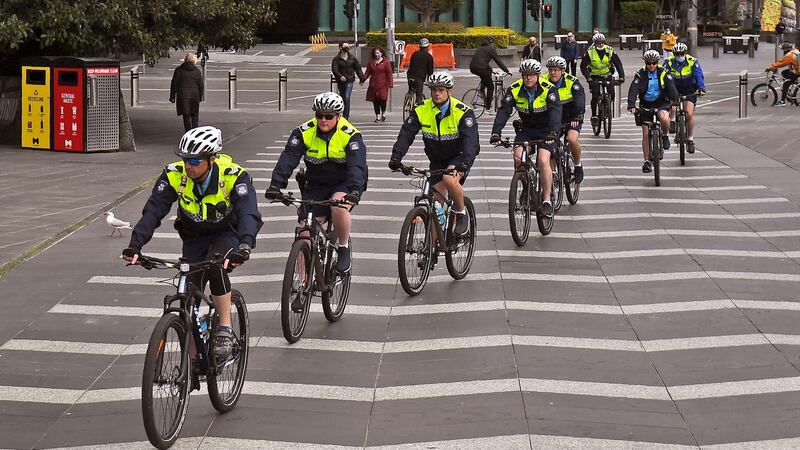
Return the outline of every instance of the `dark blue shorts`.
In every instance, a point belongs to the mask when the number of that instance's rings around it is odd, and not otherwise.
[[[183,241],[183,256],[190,264],[215,259],[216,255],[224,256],[238,248],[239,242],[238,236],[232,231],[211,235],[201,236]],[[220,296],[229,293],[231,289],[231,284],[227,272],[221,269],[210,269],[203,272],[199,272],[189,275],[188,281],[203,291],[206,284],[210,282],[211,295]]]
[[[446,169],[449,165],[457,166],[461,160],[461,156],[457,155],[447,160],[430,160],[430,164],[429,168],[432,170],[442,170]],[[437,175],[433,175],[430,180],[431,185],[434,185],[442,181],[443,177],[440,173]],[[468,170],[461,179],[459,184],[463,185],[465,182],[469,172]]]
[[[545,131],[527,130],[524,129],[517,132],[515,136],[515,142],[531,141],[540,140],[545,138],[549,136],[549,132]],[[552,153],[556,144],[554,142],[551,144],[547,144],[541,143],[538,147],[544,150],[548,151]]]
[[[321,201],[330,199],[335,193],[340,192],[348,193],[348,189],[346,181],[330,186],[308,186],[303,190],[301,192],[302,200]],[[331,211],[329,206],[317,206],[313,206],[313,212],[315,217],[330,217]],[[300,206],[298,209],[298,221],[304,221],[307,217],[307,211],[305,206]]]

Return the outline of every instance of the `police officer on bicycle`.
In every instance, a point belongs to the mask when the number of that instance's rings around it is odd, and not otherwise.
[[[674,45],[670,56],[665,60],[664,65],[672,76],[679,95],[688,97],[683,106],[687,114],[687,153],[695,153],[695,147],[693,139],[693,133],[695,122],[694,115],[698,95],[695,93],[699,91],[701,96],[705,94],[704,74],[698,60],[693,56],[688,54],[688,48],[685,43],[679,42]]]
[[[122,253],[124,260],[136,265],[143,245],[147,244],[176,201],[179,205],[175,227],[183,242],[182,256],[189,264],[214,259],[216,254],[226,257],[223,267],[189,275],[189,281],[202,290],[208,281],[219,320],[212,349],[213,357],[225,359],[232,351],[235,338],[231,325],[231,283],[226,269],[239,265],[247,261],[262,223],[250,175],[227,154],[222,154],[222,135],[219,129],[207,125],[187,131],[183,136],[175,153],[182,159],[167,165],[155,185],[142,213],[142,217],[134,228],[129,245]]]
[[[521,127],[516,130],[515,142],[520,142],[549,139],[540,145],[537,157],[542,177],[544,200],[542,212],[550,218],[555,212],[551,201],[552,179],[551,156],[556,148],[555,143],[561,130],[562,110],[559,98],[559,90],[552,83],[540,79],[541,65],[538,61],[530,59],[522,61],[519,68],[522,78],[511,85],[507,90],[493,125],[490,143],[497,143],[501,141],[501,134],[515,107],[521,119]],[[514,148],[514,166],[519,168],[523,149],[520,145]]]
[[[302,198],[311,201],[336,200],[356,205],[367,186],[368,173],[366,151],[361,133],[343,116],[344,102],[341,96],[330,91],[316,95],[312,107],[316,115],[293,130],[272,174],[271,183],[265,194],[266,199],[279,200],[283,197],[281,189],[285,188],[293,171],[303,158],[307,169],[304,179],[298,180]],[[331,217],[338,241],[336,269],[343,274],[351,270],[352,258],[349,244],[352,206],[346,208],[314,206],[315,217],[322,218]],[[307,214],[304,206],[297,209],[299,229],[304,227]]]
[[[641,112],[637,121],[637,125],[641,123],[643,132],[642,147],[644,160],[641,171],[648,174],[652,169],[650,160],[649,135],[648,126],[643,122],[652,122],[656,119],[661,124],[662,132],[662,146],[665,151],[670,145],[668,133],[669,127],[669,111],[678,98],[678,94],[674,84],[672,75],[663,67],[659,65],[661,54],[655,50],[648,50],[642,55],[646,65],[636,73],[629,89],[627,100],[629,113],[635,112],[635,103],[638,98],[641,107],[657,110],[657,117],[653,117],[653,113]]]
[[[618,75],[618,83],[622,84],[625,78],[624,69],[619,57],[611,46],[606,45],[606,38],[603,34],[598,32],[592,37],[593,45],[589,46],[582,59],[580,68],[581,72],[587,80],[592,94],[591,106],[592,114],[591,122],[593,126],[597,126],[598,122],[597,111],[600,95],[600,86],[596,81],[611,79],[616,72]],[[607,88],[612,104],[615,96],[615,90],[610,87]]]
[[[566,135],[568,146],[572,154],[575,166],[574,175],[577,183],[581,183],[585,177],[581,163],[581,148],[579,140],[585,109],[585,92],[577,77],[566,73],[567,61],[559,56],[553,56],[546,61],[547,72],[541,75],[541,80],[549,82],[557,88],[562,109],[562,126]]]
[[[402,159],[408,151],[418,133],[422,131],[425,153],[430,159],[430,170],[456,169],[456,173],[443,175],[433,175],[429,181],[437,191],[448,193],[453,202],[452,211],[458,215],[454,232],[462,236],[469,231],[470,223],[465,209],[463,185],[471,167],[480,150],[478,136],[478,124],[472,109],[451,95],[454,84],[453,76],[445,72],[434,72],[425,83],[430,87],[431,97],[415,107],[401,129],[392,150],[389,168],[394,171],[403,170]]]

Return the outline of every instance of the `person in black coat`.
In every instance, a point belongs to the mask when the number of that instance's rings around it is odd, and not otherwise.
[[[177,115],[183,116],[185,132],[197,127],[199,119],[199,104],[204,98],[204,85],[202,73],[197,66],[197,58],[194,53],[186,53],[183,63],[174,70],[173,76],[171,82],[169,102],[176,104]]]
[[[541,62],[541,48],[537,42],[537,38],[532,35],[529,39],[529,44],[524,47],[522,54],[522,60],[530,59],[534,59]]]
[[[339,44],[340,51],[333,59],[331,65],[331,70],[333,75],[337,82],[339,94],[343,99],[344,103],[344,110],[342,116],[348,120],[350,113],[350,100],[356,76],[358,77],[359,81],[363,83],[365,79],[360,63],[356,57],[350,53],[350,46],[346,41]]]
[[[434,60],[429,50],[430,41],[426,38],[422,38],[420,42],[420,49],[412,54],[408,67],[407,74],[409,89],[415,91],[415,102],[419,103],[424,100],[423,86],[425,81],[434,72]]]
[[[484,101],[487,112],[491,112],[492,100],[494,96],[494,83],[492,79],[493,70],[489,62],[494,61],[498,66],[510,76],[510,71],[500,59],[495,49],[493,37],[488,37],[475,51],[470,63],[470,72],[480,77],[481,81],[481,91],[485,93]]]
[[[568,32],[566,41],[561,43],[560,56],[566,60],[568,73],[574,76],[577,76],[577,61],[580,57],[578,49],[578,45],[573,32]]]

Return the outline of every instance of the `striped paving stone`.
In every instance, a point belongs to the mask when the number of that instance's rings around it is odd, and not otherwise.
[[[762,447],[796,445],[796,398],[800,389],[796,360],[800,335],[792,326],[800,316],[795,290],[799,280],[800,209],[785,197],[698,151],[682,168],[673,149],[666,155],[661,189],[640,171],[639,130],[628,121],[616,122],[612,141],[587,136],[583,143],[587,177],[578,206],[563,206],[551,236],[542,237],[534,229],[526,247],[517,248],[510,239],[506,200],[511,167],[509,152],[485,145],[466,186],[478,213],[477,251],[474,266],[466,280],[455,282],[438,266],[423,294],[407,298],[398,284],[395,259],[400,225],[415,192],[406,178],[385,168],[397,128],[388,124],[362,126],[371,166],[370,187],[355,213],[353,289],[343,321],[327,324],[316,298],[304,337],[297,345],[285,344],[280,330],[279,299],[283,265],[292,238],[293,210],[260,201],[265,224],[251,261],[231,275],[248,300],[252,338],[248,378],[240,404],[231,413],[218,417],[200,392],[194,394],[180,447],[231,448],[694,448],[738,443]],[[52,274],[68,293],[59,295],[32,284],[33,275],[17,277],[32,286],[29,294],[50,302],[33,320],[0,345],[0,408],[52,408],[48,427],[32,427],[38,438],[17,446],[125,448],[146,447],[139,408],[141,362],[148,336],[169,286],[158,283],[173,274],[123,267],[115,258],[126,239],[96,239],[107,231],[102,223],[91,223],[24,267]],[[238,149],[235,157],[249,165],[261,192],[287,137],[284,130],[258,128],[264,145]],[[172,259],[180,250],[178,235],[164,226],[145,250]],[[146,196],[140,195],[114,210],[121,217],[136,217]],[[417,142],[407,161],[423,162],[422,146]],[[480,119],[483,141],[491,120]],[[83,261],[66,267],[50,259]]]

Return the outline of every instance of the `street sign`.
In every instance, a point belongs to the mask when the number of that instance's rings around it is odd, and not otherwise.
[[[396,54],[405,54],[405,50],[406,42],[401,40],[395,40],[394,43],[394,50]]]
[[[666,14],[668,15],[658,15],[655,17],[659,20],[672,20],[674,19],[672,15],[670,14]]]

